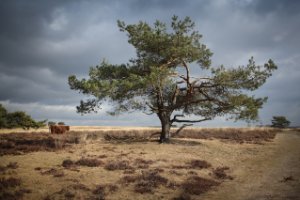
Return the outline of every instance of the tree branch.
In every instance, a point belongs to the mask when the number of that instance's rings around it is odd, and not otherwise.
[[[176,132],[172,134],[172,137],[177,136],[184,128],[188,126],[192,126],[194,124],[184,124],[177,130],[176,131]]]
[[[178,115],[180,114],[176,115],[175,115],[173,119],[171,120],[171,124],[175,122],[182,123],[196,123],[208,120],[211,120],[211,118],[206,118],[198,120],[180,120],[176,118],[179,117],[184,117],[184,115]]]

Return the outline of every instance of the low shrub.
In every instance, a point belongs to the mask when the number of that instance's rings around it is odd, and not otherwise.
[[[44,175],[52,175],[54,177],[63,177],[65,175],[63,171],[52,168],[44,171],[41,171],[41,174]]]
[[[217,186],[221,183],[208,179],[197,176],[193,176],[189,178],[188,179],[185,183],[182,184],[182,189],[183,187],[184,193],[186,193],[192,195],[199,195],[206,192],[212,188],[212,187]]]
[[[125,160],[120,160],[122,161],[108,161],[108,163],[103,167],[107,170],[113,171],[116,170],[123,170],[132,169],[134,168],[129,165],[129,161]]]
[[[139,168],[144,169],[149,168],[150,165],[154,163],[154,161],[150,160],[145,160],[140,158],[136,158],[138,159],[135,159],[134,164]]]
[[[191,167],[189,168],[198,169],[203,169],[211,167],[211,164],[204,160],[192,160],[187,164]]]
[[[135,192],[143,194],[144,193],[152,193],[154,188],[156,188],[160,185],[167,185],[168,181],[169,180],[165,178],[158,174],[160,172],[154,170],[150,170],[146,171],[142,171],[142,174],[134,176],[125,175],[120,181],[122,184],[127,185],[132,184],[130,183],[135,183],[134,190]]]
[[[68,159],[67,159],[63,161],[62,166],[65,168],[70,168],[75,166],[75,164],[72,160]]]
[[[21,185],[21,180],[16,178],[11,177],[9,178],[0,178],[0,191],[3,191],[7,189],[8,188],[14,188]]]
[[[77,165],[91,167],[97,167],[103,165],[104,163],[103,161],[95,159],[83,158],[82,158],[74,163]]]
[[[213,175],[218,179],[228,179],[233,180],[233,177],[228,175],[227,175],[225,171],[230,169],[228,168],[230,167],[219,167],[213,170]]]

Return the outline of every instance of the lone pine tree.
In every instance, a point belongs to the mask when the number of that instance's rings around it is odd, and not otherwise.
[[[76,111],[83,114],[96,111],[104,101],[114,102],[111,114],[117,114],[134,110],[139,110],[149,114],[156,114],[161,122],[161,131],[160,142],[168,141],[171,125],[176,122],[189,123],[200,122],[224,115],[236,120],[255,120],[258,116],[258,111],[266,101],[268,97],[258,98],[249,95],[249,91],[254,91],[264,84],[267,79],[277,67],[271,59],[262,66],[256,65],[252,57],[246,66],[239,66],[234,68],[216,67],[211,67],[211,59],[212,53],[205,45],[200,42],[202,35],[195,28],[195,24],[188,16],[181,21],[177,16],[173,16],[170,28],[162,21],[156,21],[152,27],[144,22],[128,25],[122,21],[118,21],[118,26],[122,32],[126,32],[129,38],[128,42],[136,48],[136,58],[131,59],[127,64],[114,65],[103,61],[100,65],[90,68],[89,79],[77,79],[75,75],[69,76],[69,84],[71,89],[76,90],[93,97],[81,102]],[[196,120],[188,120],[187,116],[200,117]],[[191,72],[192,69],[197,71],[196,76]]]

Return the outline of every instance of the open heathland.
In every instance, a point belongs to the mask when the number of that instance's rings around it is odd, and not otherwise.
[[[4,131],[0,134],[0,199],[201,199],[299,199],[300,183],[300,144],[300,131],[296,129],[288,129],[284,130],[265,128],[186,128],[179,132],[175,128],[172,133],[173,137],[168,144],[158,144],[159,129],[155,128],[89,127],[71,127],[71,131],[63,135],[50,135],[46,129],[40,132]]]

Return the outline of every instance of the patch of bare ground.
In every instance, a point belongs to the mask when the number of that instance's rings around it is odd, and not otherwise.
[[[300,199],[300,181],[298,177],[300,177],[300,172],[299,168],[300,164],[300,135],[293,131],[289,130],[284,130],[276,136],[274,142],[262,147],[256,146],[253,148],[258,150],[250,154],[241,155],[243,158],[235,162],[239,168],[235,167],[233,174],[234,180],[223,183],[219,188],[219,192],[209,192],[203,196],[206,199],[254,199],[263,200],[268,199],[277,200],[281,200],[285,199],[292,200]],[[218,170],[213,174],[217,177],[223,177],[222,171]],[[229,170],[233,170],[231,166]]]

